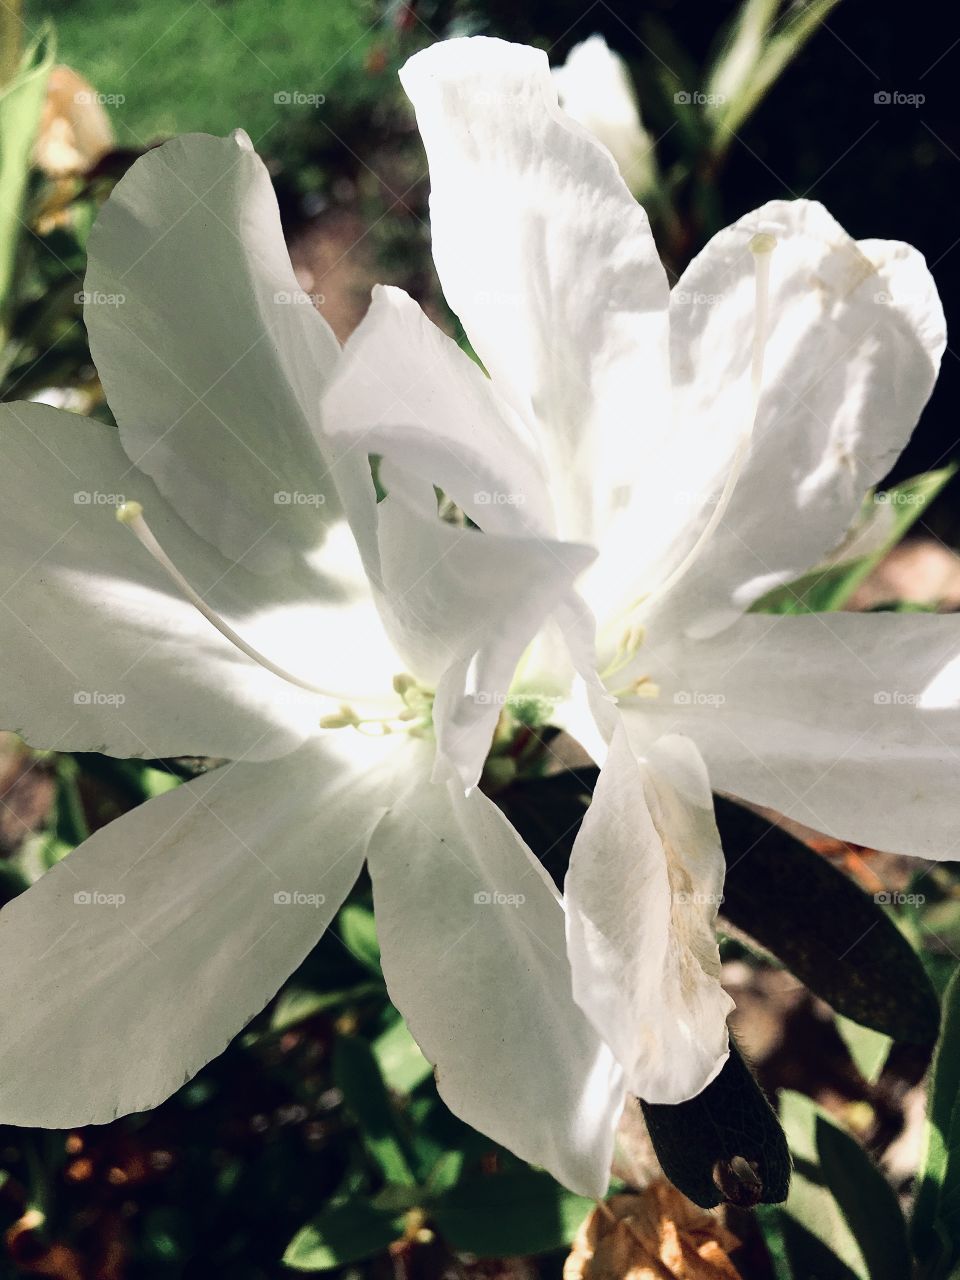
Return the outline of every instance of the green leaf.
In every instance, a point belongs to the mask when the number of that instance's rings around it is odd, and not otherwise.
[[[751,57],[734,70],[739,71],[741,77],[738,83],[729,75],[730,91],[725,101],[715,103],[709,109],[715,123],[714,154],[719,155],[726,151],[735,133],[745,122],[806,43],[826,19],[839,0],[808,0],[805,4],[791,7],[780,26],[769,27],[749,52]],[[759,1],[754,4],[748,4],[744,7],[762,16],[764,6]],[[752,36],[755,19],[752,13],[748,34]]]
[[[641,89],[640,97],[646,115],[647,100],[654,94],[662,107],[662,113],[674,121],[678,132],[682,137],[682,150],[691,155],[698,155],[711,136],[700,107],[690,103],[689,97],[700,85],[701,77],[696,65],[669,25],[656,15],[647,12],[642,21],[643,44],[651,55],[650,73]]]
[[[353,956],[366,968],[377,975],[381,975],[380,951],[376,931],[375,918],[373,912],[366,907],[356,903],[349,903],[341,909],[338,919],[340,935],[344,943]]]
[[[706,91],[709,97],[718,99],[724,105],[730,102],[746,87],[753,76],[766,46],[767,35],[776,18],[780,0],[744,0],[728,30],[721,39],[720,51],[714,59],[706,79]]]
[[[915,1253],[923,1262],[937,1258],[941,1251],[943,1233],[937,1229],[939,1223],[950,1222],[954,1241],[960,1239],[960,1119],[958,1104],[960,1097],[960,967],[951,979],[944,996],[942,1029],[931,1067],[922,1153],[919,1164],[918,1187],[911,1223],[911,1235]]]
[[[20,59],[21,38],[24,25],[22,21],[20,0],[6,0],[0,7],[0,91],[16,75]]]
[[[79,788],[80,768],[75,758],[69,755],[60,755],[57,760],[56,772],[55,837],[74,848],[87,839],[90,833]]]
[[[799,1276],[817,1276],[819,1280],[905,1280],[913,1272],[906,1228],[895,1193],[860,1145],[811,1100],[788,1090],[781,1097],[781,1114],[796,1166],[789,1198],[781,1210],[784,1242],[794,1271]]]
[[[431,1076],[432,1066],[422,1053],[402,1019],[398,1018],[373,1042],[373,1051],[383,1077],[392,1089],[402,1093],[409,1093]]]
[[[675,1106],[640,1102],[651,1140],[665,1174],[687,1197],[703,1208],[713,1208],[724,1199],[714,1179],[717,1164],[726,1165],[738,1157],[752,1166],[759,1185],[754,1203],[778,1203],[787,1197],[791,1167],[786,1141],[776,1115],[734,1043],[728,1060],[716,1079],[693,1099]]]
[[[531,1169],[503,1174],[465,1178],[434,1201],[430,1215],[447,1242],[456,1250],[488,1257],[540,1253],[564,1247],[571,1242],[582,1221],[594,1207],[593,1202],[566,1190],[546,1174]]]
[[[330,1205],[293,1237],[283,1256],[283,1263],[294,1270],[319,1272],[362,1260],[383,1252],[403,1232],[403,1215],[377,1208],[370,1203],[353,1199],[343,1203]]]
[[[783,829],[733,801],[716,796],[715,811],[727,862],[722,916],[784,964],[804,984],[845,1017],[897,1040],[926,1045],[935,1042],[939,1023],[939,1003],[921,960],[888,914],[845,875]]]
[[[879,1078],[893,1043],[891,1037],[863,1026],[838,1014],[836,1020],[837,1029],[846,1046],[855,1065],[865,1081],[873,1085]]]
[[[360,1125],[361,1136],[368,1151],[380,1168],[387,1182],[399,1185],[410,1185],[416,1182],[407,1142],[398,1122],[398,1118],[382,1077],[374,1054],[369,1044],[361,1038],[341,1036],[336,1043],[333,1056],[333,1071],[335,1082],[343,1094],[345,1103]]]
[[[431,1197],[440,1195],[453,1189],[461,1179],[465,1161],[465,1153],[458,1150],[450,1150],[443,1153],[434,1163],[428,1174],[425,1185],[426,1190]]]
[[[52,34],[45,32],[24,53],[16,74],[0,91],[0,315],[7,317],[11,300],[9,296],[22,231],[23,207],[33,147],[45,98],[47,79],[54,60],[54,43]],[[5,320],[0,337],[0,348],[4,345],[7,337]]]
[[[900,543],[912,526],[955,474],[956,465],[921,474],[881,493],[871,493],[865,498],[859,523],[847,544],[848,554],[841,551],[838,559],[823,564],[791,583],[774,589],[751,606],[751,612],[786,614],[835,611],[844,608],[858,587],[889,552]],[[861,553],[859,548],[869,547]]]
[[[273,1033],[283,1032],[332,1009],[339,1008],[384,995],[381,983],[367,982],[349,988],[321,992],[305,987],[292,985],[284,989],[278,998],[271,1014],[270,1029]]]

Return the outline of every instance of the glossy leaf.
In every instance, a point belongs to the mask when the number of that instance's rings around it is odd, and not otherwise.
[[[782,962],[806,986],[849,1019],[901,1041],[932,1045],[939,1026],[939,1003],[919,957],[884,909],[825,859],[778,826],[741,805],[717,795],[715,809],[727,863],[722,916]]]
[[[721,1194],[717,1180],[729,1187],[730,1177],[723,1172],[731,1165],[735,1181],[737,1161],[746,1161],[758,1181],[754,1195],[745,1195],[738,1203],[778,1203],[787,1197],[790,1175],[790,1162],[786,1141],[776,1115],[735,1045],[731,1044],[731,1056],[716,1079],[695,1098],[675,1106],[640,1103],[655,1152],[668,1178],[693,1202],[707,1209],[735,1196]]]

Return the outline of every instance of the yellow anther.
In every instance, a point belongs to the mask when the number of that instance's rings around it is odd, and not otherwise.
[[[131,500],[132,501],[126,501],[119,505],[116,511],[116,518],[121,524],[130,525],[142,517],[143,513],[143,507],[139,502]]]
[[[776,248],[778,242],[776,238],[772,233],[761,232],[754,235],[749,242],[749,248],[752,253],[756,255],[769,254]]]

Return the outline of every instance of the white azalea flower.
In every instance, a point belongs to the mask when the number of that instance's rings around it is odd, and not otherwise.
[[[628,186],[636,193],[647,191],[653,183],[656,171],[654,143],[643,124],[629,71],[622,58],[610,49],[601,35],[595,34],[572,48],[564,64],[553,69],[553,74],[561,105],[569,116],[587,129],[610,150]]]
[[[496,807],[455,780],[431,783],[430,701],[434,688],[458,707],[467,669],[509,674],[539,623],[592,555],[522,526],[491,536],[441,520],[417,452],[383,463],[391,494],[378,504],[365,441],[337,444],[319,420],[320,399],[341,358],[334,335],[294,281],[267,172],[243,134],[225,140],[195,134],[170,142],[139,159],[106,204],[91,238],[85,304],[91,347],[120,430],[38,403],[0,408],[0,637],[4,665],[0,719],[35,745],[124,756],[202,755],[230,761],[104,827],[0,913],[0,1120],[65,1128],[155,1106],[226,1046],[311,950],[368,860],[388,988],[438,1072],[440,1093],[460,1116],[578,1190],[604,1192],[622,1091],[614,1058],[573,1001],[560,898]]]
[[[524,527],[524,512],[554,513],[543,534],[596,546],[599,555],[580,583],[598,625],[599,663],[590,656],[591,627],[567,599],[551,614],[591,695],[595,726],[569,708],[556,713],[606,763],[576,845],[565,887],[568,944],[577,999],[618,1055],[628,1089],[653,1102],[675,1102],[696,1093],[720,1070],[728,1049],[714,925],[724,869],[710,787],[777,809],[834,836],[907,852],[956,857],[954,803],[960,696],[960,630],[951,618],[924,616],[764,616],[747,612],[759,595],[798,576],[840,543],[870,486],[886,473],[911,431],[934,383],[945,340],[942,309],[921,255],[903,243],[852,240],[818,203],[773,201],[714,237],[670,291],[646,220],[604,149],[564,115],[543,53],[486,38],[443,42],[412,58],[402,73],[429,156],[434,259],[445,295],[491,377],[462,395],[467,363],[402,294],[382,292],[352,341],[328,400],[338,432],[374,433],[383,452],[442,435],[468,441],[479,486],[512,496],[513,526]],[[491,686],[448,712],[438,731],[441,748],[471,784],[485,751],[483,708],[504,694]],[[529,653],[514,687],[556,694],[564,685],[564,664],[549,636]],[[464,507],[471,497],[466,479],[440,472],[441,456],[420,463]]]

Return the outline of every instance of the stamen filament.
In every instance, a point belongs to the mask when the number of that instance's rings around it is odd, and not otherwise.
[[[142,505],[135,501],[121,503],[116,512],[116,519],[131,531],[141,544],[164,570],[183,595],[210,623],[217,631],[249,658],[281,679],[308,692],[340,701],[342,696],[294,675],[272,661],[248,643],[202,599],[176,567],[164,551],[144,518]]]

